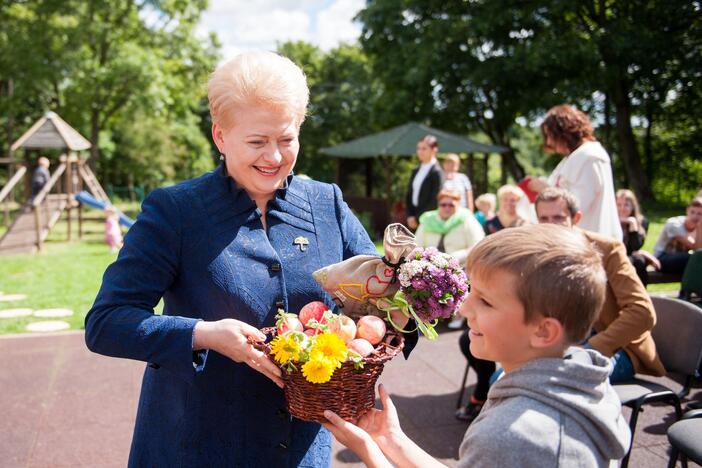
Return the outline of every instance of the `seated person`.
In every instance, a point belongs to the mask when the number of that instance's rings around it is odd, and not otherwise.
[[[513,227],[520,226],[525,223],[525,219],[519,215],[517,208],[519,201],[525,196],[523,191],[517,187],[512,185],[505,185],[498,189],[497,197],[499,201],[499,208],[496,216],[486,221],[484,227],[485,233],[489,235],[507,227]]]
[[[507,229],[487,237],[470,252],[467,265],[472,284],[471,293],[460,309],[471,327],[471,351],[480,358],[502,362],[505,372],[493,385],[483,411],[468,429],[460,446],[458,467],[504,467],[609,466],[624,456],[630,444],[630,431],[621,414],[619,399],[607,380],[611,363],[596,351],[569,347],[588,336],[604,300],[606,284],[599,254],[578,231],[550,225],[528,225],[514,229]],[[383,410],[372,409],[362,416],[357,425],[344,421],[331,411],[324,411],[329,423],[325,425],[339,441],[356,453],[367,466],[444,466],[418,446],[403,433],[393,404],[382,385],[379,390]]]
[[[627,257],[623,243],[603,235],[574,228],[582,216],[574,196],[566,190],[550,187],[540,193],[534,202],[539,223],[556,224],[576,229],[602,253],[602,261],[607,278],[605,302],[594,324],[594,333],[584,345],[595,349],[611,359],[613,367],[610,382],[615,383],[630,379],[636,373],[660,376],[665,374],[665,370],[657,354],[654,342],[650,332],[656,321],[655,310],[648,294]],[[488,392],[490,364],[471,355],[470,336],[465,333],[459,340],[459,344],[469,363],[476,371],[478,379],[473,397],[466,407],[455,413],[458,420],[471,421],[479,413],[482,406],[477,390]]]
[[[476,208],[475,217],[483,227],[487,219],[491,219],[495,216],[496,200],[496,196],[491,193],[484,193],[477,197],[475,201],[475,206]]]
[[[640,210],[637,198],[631,190],[625,189],[619,189],[616,194],[616,202],[619,220],[622,228],[623,236],[622,240],[625,246],[627,255],[634,266],[639,277],[645,286],[648,284],[648,275],[646,267],[651,264],[656,269],[660,269],[660,263],[657,258],[648,252],[641,249],[645,241],[649,223]]]
[[[689,259],[691,250],[702,247],[702,239],[697,238],[700,225],[702,221],[702,198],[694,198],[687,207],[685,216],[672,217],[668,219],[654,247],[654,254],[660,262],[660,268],[663,273],[669,273],[682,274]]]
[[[457,259],[463,265],[471,248],[485,236],[482,228],[471,212],[460,206],[460,194],[453,190],[441,190],[437,197],[438,209],[423,213],[420,217],[420,223],[415,235],[417,245],[423,247],[436,247],[439,251],[448,253]]]

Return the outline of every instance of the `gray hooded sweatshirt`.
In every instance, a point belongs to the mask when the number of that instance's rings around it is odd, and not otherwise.
[[[599,467],[616,466],[629,447],[631,438],[628,426],[622,417],[620,401],[608,381],[610,361],[594,350],[569,348],[565,358],[546,358],[530,361],[521,367],[503,375],[489,390],[488,399],[481,412],[468,429],[460,446],[458,467],[540,467]]]

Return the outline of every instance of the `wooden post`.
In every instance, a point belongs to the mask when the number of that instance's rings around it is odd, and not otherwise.
[[[41,206],[38,205],[33,207],[35,216],[35,224],[36,232],[37,240],[36,238],[37,249],[41,252],[43,248],[42,233],[42,223],[40,210]]]
[[[489,188],[489,179],[488,175],[489,165],[489,153],[484,153],[483,162],[483,168],[484,172],[483,177],[483,193],[488,193],[490,189]]]
[[[474,175],[474,154],[472,153],[468,153],[467,161],[467,165],[466,169],[467,175],[472,184],[476,183],[475,182]],[[474,188],[474,194],[475,192],[475,188]]]
[[[63,179],[64,190],[63,191],[66,196],[66,200],[67,204],[66,206],[67,222],[67,240],[70,241],[72,237],[72,208],[71,204],[72,180],[72,176],[74,161],[70,156],[65,159],[66,165],[66,170],[64,174],[64,181]]]
[[[365,165],[365,196],[371,199],[372,195],[372,183],[373,173],[372,169],[373,159],[371,158],[366,158]]]
[[[77,204],[78,218],[78,222],[79,240],[83,240],[83,209],[82,204],[78,203]],[[79,158],[76,167],[76,172],[80,175],[80,169],[83,164],[85,164],[85,160]],[[78,192],[83,191],[83,178],[78,176],[78,189],[77,187]],[[75,203],[75,195],[71,201]]]

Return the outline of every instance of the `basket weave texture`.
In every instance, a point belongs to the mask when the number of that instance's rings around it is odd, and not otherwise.
[[[320,384],[308,382],[299,369],[290,373],[283,369],[282,374],[287,410],[293,416],[302,420],[323,423],[328,422],[323,415],[324,410],[331,410],[344,419],[355,423],[365,412],[374,407],[376,382],[382,372],[385,363],[398,354],[404,346],[404,337],[394,330],[389,330],[381,343],[377,345],[374,351],[363,359],[365,363],[362,369],[355,368],[354,363],[349,361],[344,362],[341,367],[335,370],[330,381]],[[275,337],[277,328],[263,328],[262,332]],[[271,351],[269,344],[255,344],[267,354]]]

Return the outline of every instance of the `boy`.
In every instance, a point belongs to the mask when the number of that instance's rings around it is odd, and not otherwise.
[[[672,217],[668,219],[653,249],[655,256],[659,259],[661,266],[661,271],[665,273],[677,273],[682,274],[691,255],[689,251],[695,249],[702,248],[702,239],[698,238],[702,224],[702,198],[694,198],[687,207],[685,216]]]
[[[529,225],[503,230],[487,237],[470,252],[467,265],[472,285],[471,292],[461,309],[471,329],[471,351],[476,357],[502,362],[505,373],[490,389],[485,407],[466,432],[459,451],[458,467],[532,466],[536,467],[607,466],[624,456],[630,444],[630,432],[620,413],[620,402],[608,382],[610,362],[596,351],[568,347],[586,338],[604,300],[606,280],[599,255],[580,234],[573,230],[553,225]],[[443,466],[403,434],[391,400],[381,385],[380,392],[383,410],[371,410],[362,417],[357,427],[328,411],[324,414],[331,423],[326,425],[341,442],[356,452],[368,466]]]

